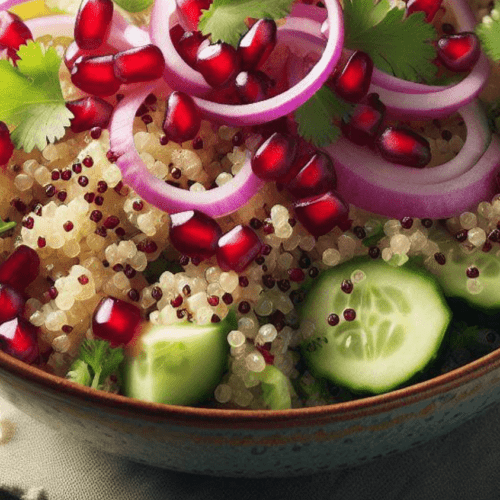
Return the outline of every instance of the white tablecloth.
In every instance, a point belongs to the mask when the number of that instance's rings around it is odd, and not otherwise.
[[[167,471],[133,463],[82,445],[76,440],[61,435],[26,416],[0,398],[0,500],[22,499],[27,500],[179,500],[255,500],[281,499],[292,500],[344,499],[363,500],[491,500],[500,498],[500,406],[464,425],[455,431],[431,443],[397,456],[379,460],[361,467],[309,476],[286,479],[235,479],[195,476]]]

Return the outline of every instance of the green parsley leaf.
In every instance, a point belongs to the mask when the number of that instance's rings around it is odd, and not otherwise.
[[[147,9],[153,4],[154,0],[113,0],[117,5],[123,9],[128,12],[135,13],[140,12]]]
[[[248,31],[245,21],[247,17],[256,18],[264,18],[281,19],[290,13],[293,0],[214,0],[209,9],[203,12],[199,22],[198,29],[205,35],[211,34],[212,42],[216,42],[221,40],[236,47],[242,35]]]
[[[298,125],[298,133],[306,140],[310,142],[317,147],[322,147],[332,143],[337,139],[340,133],[340,129],[335,125],[333,121],[340,118],[345,114],[352,110],[353,106],[337,97],[334,92],[324,85],[306,102],[295,111],[295,119]]]
[[[494,61],[500,60],[500,1],[497,0],[490,14],[482,19],[482,22],[476,25],[475,32],[481,42],[483,50],[484,50],[488,57]]]
[[[117,370],[124,358],[123,348],[112,348],[107,341],[99,339],[90,340],[86,339],[81,343],[79,357],[72,365],[67,375],[69,379],[94,388],[101,388],[105,381],[111,374]]]
[[[17,68],[13,67],[9,62],[4,60],[0,61],[0,120],[16,127],[10,136],[17,149],[22,148],[29,153],[33,148],[44,149],[49,142],[53,143],[65,135],[65,127],[70,126],[70,120],[74,115],[66,108],[60,85],[58,74],[61,60],[54,48],[44,49],[40,44],[30,41],[26,45],[22,45],[18,52],[20,59]]]
[[[437,71],[437,67],[432,62],[436,56],[436,50],[429,41],[435,39],[436,35],[434,27],[424,21],[425,14],[421,12],[415,13],[405,18],[405,10],[391,7],[388,0],[381,0],[376,6],[372,0],[344,0],[344,23],[346,36],[345,45],[349,48],[355,50],[362,50],[370,55],[376,67],[386,72],[409,81],[431,81]]]

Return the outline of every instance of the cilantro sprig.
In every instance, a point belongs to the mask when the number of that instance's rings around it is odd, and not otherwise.
[[[494,61],[500,60],[500,0],[497,0],[494,5],[492,10],[489,15],[484,17],[481,22],[476,26],[475,31],[482,45],[482,47],[488,57]]]
[[[205,35],[211,34],[212,42],[223,41],[236,47],[242,35],[249,29],[244,22],[248,17],[255,18],[264,18],[281,19],[290,13],[293,0],[214,0],[209,9],[203,12],[199,22],[198,29]]]
[[[345,45],[349,48],[355,50],[362,50],[370,55],[376,67],[386,72],[409,81],[432,81],[437,71],[436,65],[432,62],[436,56],[436,50],[430,42],[437,36],[434,27],[424,21],[425,14],[419,11],[405,18],[405,11],[396,7],[392,8],[388,0],[382,0],[376,4],[371,0],[344,0],[344,7]]]
[[[337,139],[340,134],[340,129],[334,122],[339,119],[345,114],[352,110],[353,106],[337,97],[334,92],[324,85],[305,103],[295,111],[295,119],[298,125],[298,134],[317,147],[322,147],[332,143]]]
[[[98,339],[90,340],[86,339],[81,343],[79,356],[73,363],[69,371],[66,376],[69,380],[94,388],[102,389],[105,382],[108,377],[117,370],[124,358],[123,348],[112,348],[107,341]]]
[[[29,152],[36,148],[43,150],[48,143],[52,143],[63,137],[73,115],[66,107],[59,80],[59,68],[62,60],[53,47],[45,50],[43,46],[29,40],[27,45],[22,45],[17,53],[20,58],[15,67],[5,60],[0,60],[0,120],[15,128],[11,135],[16,148]]]

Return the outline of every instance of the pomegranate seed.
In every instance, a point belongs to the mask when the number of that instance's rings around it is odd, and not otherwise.
[[[276,181],[283,177],[289,170],[294,162],[297,150],[297,146],[293,137],[276,132],[262,144],[254,155],[251,161],[252,170],[258,177],[267,181],[272,180]]]
[[[75,40],[79,47],[85,50],[94,50],[99,48],[108,38],[110,31],[113,14],[113,4],[112,0],[83,0],[80,7],[76,18],[74,34]]]
[[[390,162],[403,165],[417,168],[421,168],[428,164],[431,158],[430,146],[427,140],[418,134],[410,130],[400,127],[387,127],[376,141],[377,148],[384,159]]]
[[[112,297],[108,297],[102,299],[96,308],[93,315],[92,322],[92,330],[95,336],[109,341],[112,346],[116,346],[129,343],[141,326],[142,320],[139,308],[122,300]]]
[[[413,14],[415,12],[424,12],[426,22],[431,22],[437,12],[441,6],[443,0],[407,0],[406,11],[407,15]]]
[[[354,320],[356,317],[356,312],[354,309],[350,308],[346,309],[345,309],[343,313],[343,316],[346,321],[354,321]]]
[[[237,76],[235,80],[235,87],[242,102],[245,103],[252,103],[261,101],[267,98],[267,92],[272,85],[272,81],[265,73],[258,71],[254,71],[250,72],[242,71]]]
[[[344,201],[336,194],[332,191],[329,191],[324,194],[299,200],[294,203],[295,212],[298,219],[311,234],[317,237],[327,233],[346,219],[348,215],[348,207]]]
[[[473,266],[471,266],[466,269],[466,276],[469,278],[473,279],[478,278],[480,273],[479,272],[478,268]]]
[[[218,240],[216,255],[219,266],[225,271],[232,270],[239,272],[243,271],[259,254],[262,248],[262,244],[258,236],[253,229],[248,226],[242,225],[238,225],[223,236]]]
[[[171,93],[167,101],[167,105],[163,125],[163,130],[171,140],[180,144],[183,142],[194,139],[198,133],[201,123],[201,119],[196,105],[191,97],[187,94],[175,91]]]
[[[439,59],[446,68],[455,72],[461,72],[471,70],[478,60],[480,55],[480,43],[476,34],[472,32],[463,32],[461,33],[444,36],[439,39],[437,43],[437,54]]]
[[[277,27],[275,21],[271,19],[259,19],[241,39],[237,50],[240,57],[242,69],[244,70],[259,69],[265,62],[276,45],[277,39]]]
[[[25,302],[24,299],[19,292],[9,285],[5,284],[0,284],[0,323],[12,320],[17,316],[22,314]]]
[[[296,176],[287,186],[288,190],[294,198],[299,199],[317,195],[336,188],[336,176],[332,162],[329,156],[321,152],[317,152],[303,168],[299,172]]]
[[[74,114],[74,118],[71,119],[71,130],[76,133],[90,130],[96,127],[103,128],[107,128],[113,111],[113,106],[106,101],[96,96],[90,96],[84,98],[72,101],[66,103],[66,107]]]
[[[385,106],[377,99],[373,99],[372,102],[377,101],[375,106],[368,104],[361,103],[356,106],[350,116],[342,118],[341,125],[342,132],[345,137],[356,144],[361,145],[372,145],[378,136],[381,126],[385,116]]]
[[[169,34],[172,42],[177,51],[178,49],[178,43],[181,38],[185,33],[185,31],[183,27],[178,23],[177,23],[171,27],[169,31]]]
[[[100,46],[99,49],[93,50],[84,50],[79,47],[76,42],[72,42],[68,47],[65,52],[64,58],[64,62],[69,71],[71,72],[75,63],[79,58],[83,58],[101,56],[112,54],[114,54],[118,51],[113,47],[106,43]]]
[[[207,36],[204,36],[201,32],[197,31],[189,31],[184,33],[180,39],[175,47],[182,59],[192,68],[196,69],[197,59],[197,54],[203,42],[207,41]]]
[[[78,59],[75,63],[71,72],[71,79],[74,85],[87,93],[99,96],[110,96],[116,93],[122,83],[117,78],[113,70],[113,55],[101,56]]]
[[[355,51],[349,58],[344,67],[336,72],[333,78],[333,84],[335,92],[344,99],[351,102],[358,102],[367,94],[371,81],[373,69],[373,62],[370,56],[364,52],[360,51]]]
[[[156,45],[151,44],[140,47],[136,47],[119,53],[114,56],[114,71],[117,79],[126,84],[151,81],[160,78],[163,74],[165,67],[165,60],[162,52]]]
[[[103,223],[103,226],[107,229],[114,229],[118,226],[120,222],[118,217],[113,215],[107,217]]]
[[[171,215],[171,227],[169,235],[172,245],[181,253],[189,257],[209,258],[215,254],[217,247],[217,242],[222,235],[222,231],[218,223],[210,217],[199,211],[195,210],[178,213]]]
[[[0,283],[6,285],[10,285],[21,292],[32,282],[36,279],[39,274],[40,266],[40,260],[36,251],[25,245],[20,245],[0,266]]]
[[[27,41],[33,39],[32,33],[20,17],[7,11],[0,11],[0,48],[6,48],[8,52],[9,57],[14,60],[18,60],[19,58],[16,53],[20,46],[27,43]]]
[[[328,314],[327,321],[330,326],[335,326],[339,323],[340,319],[338,315],[334,313]]]
[[[30,323],[22,318],[17,317],[9,321],[5,322],[0,325],[0,349],[6,353],[26,363],[32,363],[39,355],[39,349],[37,339],[37,331],[39,330]]]
[[[256,349],[261,353],[264,359],[266,364],[271,365],[274,363],[274,355],[270,353],[270,352],[265,346],[255,345]]]
[[[10,137],[10,133],[8,128],[5,123],[0,121],[0,165],[6,165],[9,161],[12,156],[14,150],[14,146]]]
[[[292,268],[287,270],[287,273],[290,281],[296,282],[300,282],[304,280],[305,278],[305,274],[303,270],[299,268]]]
[[[197,30],[198,22],[203,10],[208,10],[213,0],[176,0],[177,9],[177,13],[179,17],[179,20],[184,29],[189,30]]]
[[[197,55],[196,69],[200,72],[207,82],[213,87],[220,87],[227,83],[239,72],[240,66],[239,57],[235,48],[224,42],[208,45],[205,47],[201,47]]]
[[[100,138],[102,134],[102,128],[100,127],[92,127],[90,130],[90,135],[92,139],[96,140]]]

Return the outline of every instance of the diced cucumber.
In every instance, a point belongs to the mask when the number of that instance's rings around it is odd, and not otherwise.
[[[464,253],[456,244],[448,240],[439,242],[441,251],[445,256],[446,260],[445,264],[439,266],[433,265],[431,270],[438,280],[443,289],[446,296],[461,298],[468,302],[471,306],[489,311],[500,310],[500,259],[494,250],[487,253],[479,249],[471,253]],[[471,278],[467,276],[467,269],[476,267],[479,272],[478,278]]]
[[[315,376],[325,378],[336,384],[344,386],[355,392],[382,393],[393,389],[411,378],[420,371],[436,356],[451,318],[451,313],[445,301],[441,290],[435,279],[424,270],[408,266],[394,267],[381,260],[358,258],[326,271],[318,278],[308,292],[300,312],[302,324],[307,320],[314,325],[313,335],[301,344],[301,350],[309,369]],[[351,280],[353,284],[352,293],[347,293],[340,288],[343,280]],[[332,313],[338,315],[341,321],[335,326],[329,325],[328,318]],[[355,319],[349,321],[343,318],[347,309],[355,310]]]
[[[293,389],[289,380],[279,369],[272,365],[266,365],[265,369],[261,372],[253,372],[252,376],[261,381],[261,386],[264,402],[267,408],[274,410],[287,409],[291,408],[292,404],[292,395]]]
[[[132,355],[128,353],[125,361],[123,374],[125,395],[147,401],[170,404],[185,405],[197,404],[210,397],[221,378],[226,367],[229,345],[227,341],[227,334],[238,326],[232,313],[222,322],[199,326],[188,322],[176,325],[162,326],[151,326],[142,334],[134,348],[139,353]]]

